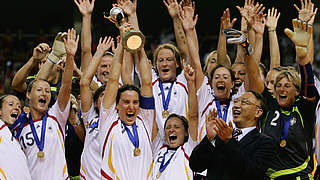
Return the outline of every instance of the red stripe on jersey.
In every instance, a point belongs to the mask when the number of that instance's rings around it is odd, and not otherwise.
[[[152,87],[158,80],[159,82],[159,78],[157,79],[153,82],[152,83]]]
[[[150,145],[151,145],[151,141],[150,137],[146,128],[143,120],[138,116],[136,117],[140,120],[141,120],[147,135],[149,140]]]
[[[185,156],[188,161],[189,161],[189,157],[186,153],[182,145],[181,147],[182,151],[183,151]]]
[[[113,128],[114,127],[118,124],[118,120],[116,120],[116,122],[115,120],[109,129],[106,137],[106,138],[104,142],[102,154],[102,159],[104,157],[105,147],[109,136],[111,131]]]
[[[0,128],[1,131],[6,125],[7,124],[3,124]]]
[[[216,100],[214,99],[209,103],[207,105],[201,114],[201,118],[202,117],[209,107],[211,104],[212,106],[212,103]]]
[[[105,178],[109,180],[114,180],[109,176],[101,169],[101,175]]]
[[[68,177],[67,176],[66,180],[69,180],[69,174]]]
[[[160,149],[167,147],[170,147],[168,145],[164,144]]]
[[[186,87],[183,83],[179,82],[176,81],[176,84],[181,85],[185,90],[188,95],[188,91]]]
[[[82,175],[80,171],[80,177],[85,180],[86,180],[85,176]]]
[[[49,115],[47,116],[51,118],[54,120],[54,122],[55,120],[58,125],[58,127],[63,137],[64,140],[65,138],[65,136],[61,127],[56,117]]]

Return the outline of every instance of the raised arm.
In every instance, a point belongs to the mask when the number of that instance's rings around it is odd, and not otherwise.
[[[182,57],[186,59],[187,56],[189,56],[188,51],[187,43],[186,40],[186,36],[183,30],[182,24],[179,18],[179,6],[180,6],[177,1],[178,0],[163,0],[164,5],[167,7],[169,14],[171,17],[173,21],[175,36],[177,45],[182,55]]]
[[[249,84],[245,86],[250,88],[245,90],[252,90],[257,92],[262,93],[264,89],[264,83],[262,79],[260,77],[260,72],[259,68],[258,63],[254,58],[254,55],[255,51],[252,51],[252,48],[245,35],[240,31],[233,29],[227,29],[223,32],[226,34],[227,40],[228,43],[233,44],[242,45],[240,46],[244,49],[245,53],[244,59],[247,70],[248,83]]]
[[[253,31],[254,29],[255,35],[255,39],[253,48],[254,50],[254,58],[257,62],[259,64],[261,59],[263,46],[263,37],[265,25],[265,15],[263,14],[264,8],[262,5],[262,4],[257,7],[255,7],[255,11],[254,20],[252,26]],[[249,35],[250,37],[250,34]]]
[[[189,129],[189,134],[193,141],[196,141],[198,132],[198,105],[196,93],[195,78],[195,72],[193,68],[189,65],[185,65],[187,66],[184,66],[184,74],[187,81],[188,89],[188,105],[189,113],[188,111]]]
[[[220,19],[220,30],[218,43],[217,52],[217,63],[220,64],[227,65],[225,66],[231,67],[231,62],[227,55],[227,45],[226,38],[223,32],[223,28],[224,29],[232,28],[237,19],[235,17],[231,22],[230,19],[230,12],[228,7],[223,13],[223,15]]]
[[[87,69],[89,62],[92,58],[91,46],[92,44],[91,25],[91,18],[94,6],[95,0],[74,0],[74,1],[78,8],[82,16],[81,38],[81,70],[82,72]]]
[[[318,8],[315,8],[314,10],[314,3],[311,2],[311,0],[304,0],[306,1],[300,0],[301,6],[301,10],[295,3],[294,6],[298,13],[298,19],[304,21],[308,23],[306,24],[313,26],[315,16],[317,12]],[[311,34],[311,37],[308,46],[308,51],[307,56],[308,54],[308,59],[310,59],[311,64],[313,64],[314,58],[314,49],[313,34]]]
[[[105,90],[104,93],[106,96],[103,97],[103,107],[104,109],[108,109],[112,107],[112,106],[115,102],[119,84],[119,80],[123,58],[123,54],[124,48],[123,50],[122,42],[120,42],[113,57],[113,59],[110,72],[109,79]],[[121,40],[122,41],[123,34],[129,30],[131,28],[129,24],[127,23],[125,23],[119,27],[120,32]]]
[[[132,0],[134,1],[128,0],[117,0],[117,4],[112,4],[115,6],[120,7],[127,16],[128,23],[132,26],[134,30],[139,30],[139,27],[138,20],[136,12],[137,6],[137,0]]]
[[[73,67],[74,61],[74,57],[77,51],[79,39],[79,35],[76,35],[76,31],[72,28],[73,29],[68,29],[68,33],[67,38],[64,38],[64,43],[67,54],[65,68],[62,76],[61,87],[58,96],[58,104],[61,111],[63,112],[65,108],[69,101],[70,94],[72,82]]]
[[[46,58],[47,54],[49,53],[51,49],[48,44],[44,43],[42,43],[33,49],[33,54],[26,64],[24,64],[22,68],[16,73],[12,81],[11,88],[19,92],[24,93],[26,92],[27,86],[26,81],[29,74],[32,70],[34,68],[40,63],[42,59]]]
[[[104,39],[100,38],[99,41],[99,45],[98,43],[97,49],[86,71],[82,74],[80,82],[80,88],[81,106],[81,110],[84,112],[88,112],[91,107],[92,103],[92,94],[90,88],[90,84],[92,81],[94,75],[97,70],[98,67],[102,57],[109,48],[111,47],[112,43],[112,38],[110,37],[105,37]]]
[[[49,55],[46,62],[43,64],[37,75],[37,78],[44,79],[48,79],[49,76],[52,71],[53,66],[58,63],[58,61],[62,59],[65,55],[66,57],[65,43],[64,45],[63,39],[67,37],[67,33],[65,32],[60,32],[56,35],[52,48],[52,50]]]
[[[141,96],[147,97],[151,97],[153,96],[152,85],[151,65],[148,60],[144,49],[143,48],[138,52],[139,58],[139,71],[141,79]]]
[[[284,32],[295,45],[296,51],[296,62],[298,63],[300,71],[301,81],[301,91],[300,93],[306,98],[311,101],[315,100],[318,95],[318,93],[315,87],[314,83],[314,79],[312,70],[312,66],[310,62],[310,60],[308,56],[308,46],[310,39],[312,35],[312,26],[308,26],[306,22],[300,21],[302,20],[293,19],[292,22],[294,31],[289,30],[291,29],[286,28]]]
[[[272,9],[268,9],[267,17],[265,22],[268,29],[269,42],[270,58],[270,64],[269,68],[270,70],[276,67],[279,67],[280,65],[280,52],[277,35],[276,31],[277,27],[277,23],[280,16],[280,11],[279,14],[276,8],[275,10],[274,6]]]
[[[195,71],[196,81],[196,89],[198,90],[201,86],[204,79],[204,74],[203,74],[201,65],[199,53],[196,47],[198,43],[193,40],[198,39],[193,37],[195,35],[193,32],[195,28],[195,26],[197,22],[198,17],[197,14],[194,18],[186,8],[182,8],[180,12],[180,17],[182,24],[183,22],[183,27],[186,33],[186,34],[188,49],[190,57],[190,63],[187,61],[186,60],[186,64],[191,64],[193,67]]]

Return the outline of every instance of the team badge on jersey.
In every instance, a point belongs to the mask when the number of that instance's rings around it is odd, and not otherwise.
[[[296,122],[297,121],[295,117],[293,117],[290,121],[290,126],[293,126]]]

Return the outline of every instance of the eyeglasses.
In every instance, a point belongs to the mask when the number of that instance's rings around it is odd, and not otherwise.
[[[235,104],[239,102],[241,106],[242,105],[252,105],[256,106],[261,109],[261,107],[260,106],[255,104],[255,103],[248,101],[250,100],[244,99],[236,98],[238,99],[234,99],[233,102]]]

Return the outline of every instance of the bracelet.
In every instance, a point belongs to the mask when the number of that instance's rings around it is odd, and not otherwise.
[[[51,60],[48,58],[47,57],[48,62],[52,64],[57,64]]]
[[[268,30],[268,32],[274,32],[276,30]]]

